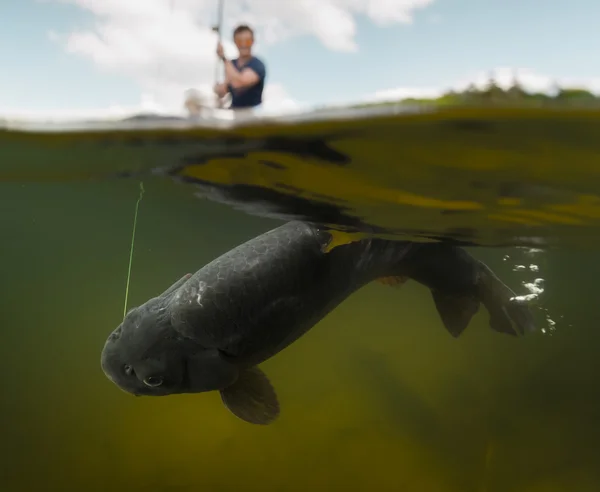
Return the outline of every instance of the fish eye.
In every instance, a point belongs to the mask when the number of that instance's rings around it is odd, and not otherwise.
[[[131,376],[134,373],[133,368],[132,366],[126,364],[126,365],[123,366],[123,369],[125,373],[127,376]]]
[[[146,386],[151,387],[156,387],[160,386],[163,382],[163,378],[159,376],[149,376],[143,380],[143,382]]]

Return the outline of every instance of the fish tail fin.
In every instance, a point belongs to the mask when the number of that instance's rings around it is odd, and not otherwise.
[[[505,284],[484,264],[480,262],[481,268],[478,284],[480,299],[486,308],[489,314],[489,324],[492,329],[499,332],[517,336],[535,331],[535,321],[530,308],[527,304],[517,302],[515,292]]]
[[[391,250],[394,254],[394,262],[400,262],[402,275],[390,276],[379,278],[378,282],[386,285],[397,286],[403,285],[407,280],[412,279],[429,288],[437,311],[446,330],[454,337],[459,337],[468,326],[474,315],[478,312],[481,301],[473,284],[473,276],[475,272],[473,259],[462,250],[458,248],[439,243],[424,244],[406,243]]]
[[[439,315],[447,331],[454,337],[458,337],[468,326],[473,316],[477,313],[480,303],[476,297],[468,294],[460,295],[452,294],[445,291],[435,289],[431,289],[432,296]],[[387,276],[376,279],[377,282],[384,285],[398,288],[405,284],[410,278],[406,276]]]
[[[463,295],[456,295],[447,293],[443,291],[432,289],[431,292],[436,308],[444,326],[449,333],[454,337],[459,337],[469,324],[472,318],[478,311],[480,303],[476,297],[467,294]]]
[[[528,306],[515,301],[516,294],[496,276],[491,269],[461,248],[441,243],[422,244],[415,248],[399,270],[405,275],[430,289],[436,308],[445,327],[452,336],[457,337],[466,329],[474,315],[478,312],[480,304],[484,305],[489,314],[489,324],[492,329],[499,332],[515,335],[533,331],[535,327],[533,316]]]

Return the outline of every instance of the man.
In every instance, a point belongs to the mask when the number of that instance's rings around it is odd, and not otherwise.
[[[222,44],[218,43],[217,54],[223,61],[225,68],[225,83],[215,84],[214,91],[221,100],[230,92],[232,99],[230,109],[253,108],[259,106],[262,102],[262,96],[266,74],[266,67],[260,59],[252,55],[252,48],[254,41],[254,32],[248,25],[240,25],[234,30],[233,35],[234,42],[239,52],[238,58],[230,61],[225,57]]]

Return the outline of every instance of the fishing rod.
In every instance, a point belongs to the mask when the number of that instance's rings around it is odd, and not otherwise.
[[[222,29],[224,13],[224,0],[218,0],[217,20],[217,24],[213,26],[212,30],[217,33],[218,43],[222,43]],[[219,84],[220,72],[220,61],[218,58],[217,61],[215,71],[215,84]],[[223,100],[217,95],[217,107],[222,108],[223,106]]]

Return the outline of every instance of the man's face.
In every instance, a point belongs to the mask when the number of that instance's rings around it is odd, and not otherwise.
[[[250,56],[251,50],[253,43],[253,36],[251,32],[247,31],[243,31],[238,33],[234,36],[234,42],[239,52],[240,56]]]

